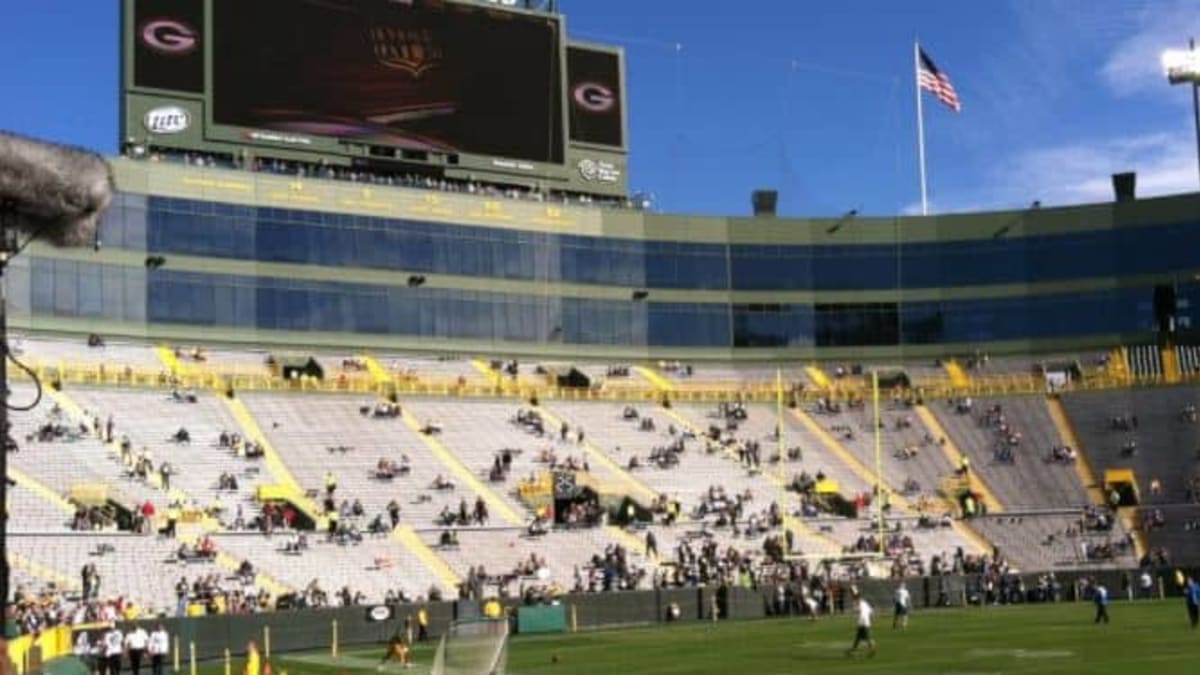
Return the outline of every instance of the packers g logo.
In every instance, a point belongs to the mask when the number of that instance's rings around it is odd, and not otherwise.
[[[142,26],[140,32],[143,44],[152,50],[164,55],[175,56],[181,56],[189,54],[195,50],[199,43],[199,37],[196,31],[186,24],[177,20],[165,18],[156,18],[145,22]]]
[[[586,82],[576,86],[573,91],[573,98],[578,106],[595,113],[603,113],[612,110],[615,105],[616,98],[611,88],[603,84],[592,82]]]

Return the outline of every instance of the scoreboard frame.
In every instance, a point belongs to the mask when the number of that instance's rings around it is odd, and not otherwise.
[[[168,16],[156,21],[153,31],[137,24],[135,13],[140,2],[166,4],[168,0],[122,0],[120,60],[120,146],[133,145],[229,156],[248,161],[263,158],[347,168],[374,168],[395,173],[432,174],[455,180],[469,180],[519,186],[531,189],[587,194],[617,198],[627,198],[628,133],[624,51],[618,47],[569,40],[565,15],[552,15],[557,24],[561,132],[562,164],[480,154],[409,149],[399,145],[379,145],[351,139],[216,124],[213,118],[213,4],[239,0],[169,0],[170,7],[200,8],[204,25],[191,27]],[[567,62],[567,50],[570,45],[616,53],[620,63],[623,147],[616,148],[571,142]],[[180,91],[137,83],[138,49],[144,53],[148,45],[168,57],[193,57],[197,49],[203,54],[203,91]],[[476,11],[500,15],[516,13],[544,18],[548,13],[469,0],[437,0],[438,5],[465,5]]]

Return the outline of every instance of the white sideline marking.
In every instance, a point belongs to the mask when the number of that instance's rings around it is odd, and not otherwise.
[[[1075,656],[1074,652],[1067,650],[1052,650],[1002,649],[972,649],[965,653],[969,657],[1002,657],[1006,656],[1019,659],[1040,659],[1069,658]]]
[[[796,646],[803,649],[811,649],[834,650],[840,649],[843,650],[847,649],[851,643],[850,641],[804,641],[796,644]]]

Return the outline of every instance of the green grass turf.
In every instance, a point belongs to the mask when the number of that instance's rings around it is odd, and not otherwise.
[[[874,658],[844,656],[854,633],[854,618],[848,615],[811,622],[795,619],[730,622],[717,625],[699,623],[547,636],[514,636],[510,642],[508,672],[517,675],[731,675],[781,675],[804,672],[836,673],[955,674],[1085,673],[1089,675],[1200,674],[1200,632],[1188,629],[1183,601],[1118,603],[1109,608],[1113,622],[1105,627],[1092,624],[1094,608],[1089,604],[1032,605],[915,612],[907,631],[892,631],[890,615],[880,610],[874,631],[879,650]],[[383,648],[358,648],[345,650],[336,660],[324,653],[278,655],[272,660],[277,674],[282,668],[290,675],[374,672]],[[410,672],[391,664],[385,672],[428,673],[431,648],[419,646],[415,653],[417,664]],[[224,673],[220,665],[203,668],[201,673]]]

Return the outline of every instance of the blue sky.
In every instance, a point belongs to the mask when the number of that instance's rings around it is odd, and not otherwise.
[[[662,211],[740,215],[749,211],[749,192],[759,186],[779,189],[781,214],[832,215],[854,208],[869,214],[911,213],[919,208],[912,45],[916,36],[956,85],[965,108],[956,116],[927,96],[925,106],[931,203],[935,212],[1022,206],[1037,198],[1047,205],[1110,199],[1109,173],[1138,170],[1140,195],[1195,191],[1198,185],[1190,96],[1184,87],[1169,87],[1160,71],[1159,52],[1200,34],[1200,0],[841,0],[832,3],[803,0],[560,0],[572,36],[623,44],[628,56],[632,187],[653,193]],[[0,4],[0,64],[0,127],[112,153],[117,141],[117,2],[110,0],[6,0]]]

